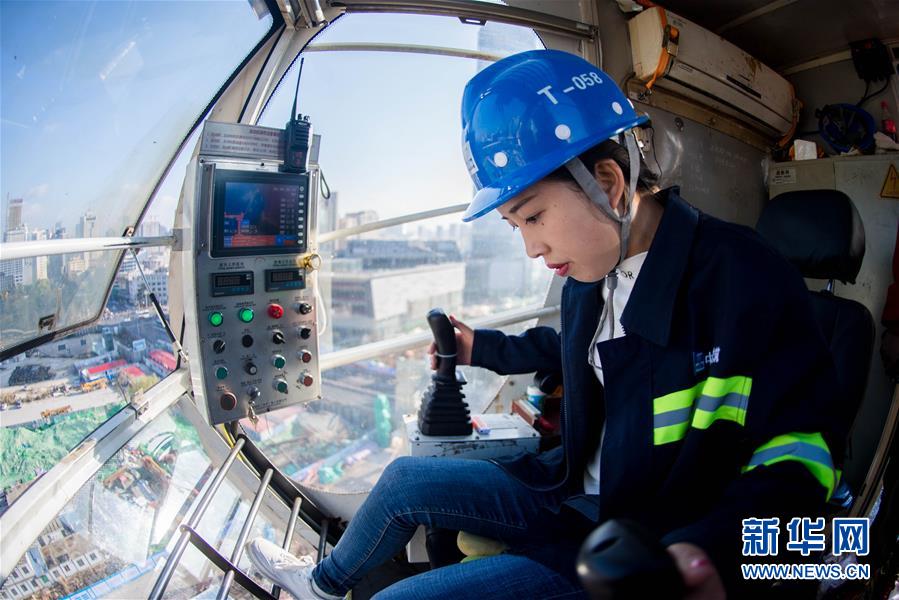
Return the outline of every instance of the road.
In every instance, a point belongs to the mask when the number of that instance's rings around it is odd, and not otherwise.
[[[121,395],[109,388],[106,388],[87,393],[56,397],[51,397],[27,403],[23,403],[20,409],[10,409],[0,412],[0,427],[9,427],[36,420],[41,418],[41,412],[47,410],[70,405],[74,411],[105,405],[122,401]]]

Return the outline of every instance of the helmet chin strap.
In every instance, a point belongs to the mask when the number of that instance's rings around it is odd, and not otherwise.
[[[633,132],[629,135],[623,133],[619,134],[619,142],[627,147],[629,160],[629,171],[628,193],[622,200],[623,206],[623,215],[619,215],[612,207],[609,198],[594,176],[577,156],[565,163],[565,166],[587,196],[608,217],[619,224],[620,232],[620,251],[618,263],[614,266],[619,266],[626,256],[631,222],[631,200],[636,192],[640,166],[640,154]]]
[[[595,368],[599,367],[594,360],[594,347],[598,342],[603,323],[608,322],[608,339],[613,339],[615,326],[614,292],[617,287],[617,268],[625,258],[628,244],[632,215],[631,210],[632,206],[631,201],[636,191],[640,166],[640,154],[633,131],[629,136],[624,132],[619,135],[619,142],[627,147],[629,160],[629,173],[628,192],[622,200],[623,206],[623,214],[619,215],[612,207],[608,196],[599,184],[593,174],[588,170],[578,156],[565,163],[565,166],[591,201],[607,216],[619,224],[620,234],[620,250],[618,262],[606,277],[606,286],[609,291],[608,299],[604,304],[602,314],[588,353],[588,362]]]

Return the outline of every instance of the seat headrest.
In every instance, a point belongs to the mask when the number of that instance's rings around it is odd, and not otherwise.
[[[842,192],[830,189],[787,192],[780,194],[768,202],[762,212],[756,228],[760,235],[776,248],[779,252],[798,268],[804,277],[819,279],[836,279],[846,283],[854,283],[862,263],[865,251],[865,236],[863,224],[856,208],[848,196]]]

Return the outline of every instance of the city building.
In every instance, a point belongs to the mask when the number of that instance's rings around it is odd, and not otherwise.
[[[146,282],[138,271],[132,271],[123,276],[128,281],[128,296],[133,307],[150,305],[149,294],[150,292],[154,293],[158,301],[164,306],[168,304],[168,273],[167,268],[150,272],[145,272]]]
[[[148,216],[138,227],[136,232],[136,236],[141,237],[160,237],[168,234],[168,230],[160,223],[156,217],[152,216]]]
[[[175,356],[170,352],[163,350],[156,349],[150,351],[145,363],[149,370],[160,377],[164,377],[175,370],[177,363]]]
[[[47,279],[49,274],[48,265],[49,265],[48,256],[44,255],[30,258],[30,265],[32,281],[37,281]],[[49,239],[49,231],[45,229],[37,229],[32,232],[30,240],[40,241]]]
[[[97,216],[89,211],[80,216],[77,226],[76,224],[76,238],[84,238],[97,237],[99,233],[95,232]]]
[[[102,347],[103,342],[102,337],[97,334],[92,333],[59,339],[50,344],[45,344],[41,349],[42,354],[51,358],[60,358],[83,357],[91,356],[94,352],[95,348]]]
[[[103,378],[111,379],[121,370],[127,366],[126,361],[122,359],[106,363],[83,369],[80,373],[81,377],[83,383],[88,383]]]
[[[99,233],[96,228],[97,216],[90,211],[85,212],[87,213],[82,214],[76,226],[76,238],[83,238],[98,237]],[[81,258],[83,265],[76,263],[67,269],[70,275],[86,270],[90,265],[91,257],[91,253],[80,253],[74,256]],[[81,271],[77,271],[80,267]]]
[[[348,241],[345,247],[336,254],[336,259],[360,259],[362,270],[393,269],[408,268],[428,264],[437,264],[447,262],[461,262],[462,256],[454,240],[428,240],[418,241],[367,239],[354,239]]]
[[[31,262],[25,262],[29,259],[19,258],[20,259],[0,260],[0,274],[4,275],[12,280],[14,286],[30,284],[32,281],[32,274],[30,271]],[[13,229],[7,229],[3,236],[6,243],[23,242],[28,239],[28,231],[27,226],[20,225]]]
[[[64,254],[65,262],[64,273],[66,277],[71,278],[87,270],[88,264],[86,258],[90,254],[84,253]]]
[[[361,268],[361,259],[351,262],[358,268],[354,271],[335,271],[330,274],[332,305],[330,319],[335,347],[344,347],[389,338],[426,326],[425,316],[432,307],[439,306],[451,310],[462,305],[462,300],[466,268],[462,262],[449,262],[405,268],[368,271]]]
[[[20,198],[9,199],[9,202],[7,212],[7,217],[5,227],[5,231],[17,229],[24,224],[23,217],[24,199]]]
[[[47,257],[48,261],[47,266],[47,277],[52,281],[59,281],[63,278],[65,271],[65,255],[52,255]],[[58,221],[49,232],[50,239],[64,239],[67,237],[66,232],[66,228]]]
[[[361,211],[348,213],[338,219],[336,229],[343,229],[361,226],[370,223],[378,222],[379,218],[377,212],[370,210]],[[335,240],[334,247],[334,251],[338,252],[347,246],[347,239]],[[362,235],[363,239],[376,237],[380,232],[374,232],[366,235]]]

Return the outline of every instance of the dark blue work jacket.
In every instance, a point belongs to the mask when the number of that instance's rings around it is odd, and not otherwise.
[[[634,518],[653,529],[665,545],[688,541],[706,549],[726,582],[733,579],[741,553],[742,518],[780,516],[782,528],[792,516],[818,515],[838,482],[832,457],[842,457],[842,441],[834,437],[833,409],[837,387],[832,358],[812,314],[806,288],[798,272],[748,228],[715,219],[688,205],[673,187],[656,195],[665,211],[621,320],[626,336],[597,343],[605,379],[604,390],[586,359],[603,305],[600,282],[584,283],[569,278],[561,292],[561,334],[550,327],[535,327],[515,337],[491,330],[476,330],[471,363],[505,375],[555,369],[563,373],[562,446],[539,455],[526,454],[495,461],[527,485],[537,488],[569,487],[571,496],[565,504],[584,518],[572,536],[586,537],[594,524],[616,517]],[[599,472],[600,496],[582,495],[584,466],[596,455],[604,420],[606,424]]]

